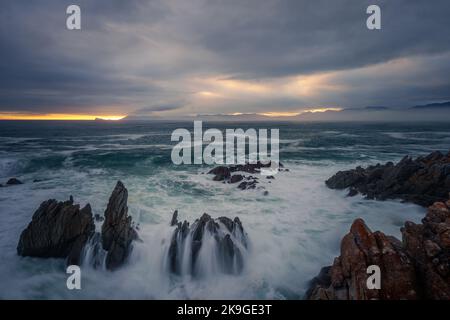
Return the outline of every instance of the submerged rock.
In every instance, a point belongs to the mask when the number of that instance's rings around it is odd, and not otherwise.
[[[306,294],[306,299],[322,300],[339,299],[337,300],[400,299],[437,299],[450,300],[450,201],[435,203],[429,207],[426,217],[422,220],[422,224],[415,224],[411,222],[406,222],[405,227],[401,229],[403,242],[379,232],[371,232],[360,218],[354,221],[350,231],[343,239],[341,243],[341,255],[335,259],[333,265],[322,270],[320,274],[310,282],[309,288]],[[366,283],[368,277],[367,270],[368,265],[378,265],[381,271],[381,288],[377,290],[368,290]]]
[[[182,223],[178,221],[172,236],[168,250],[166,259],[169,272],[180,275],[189,275],[200,277],[212,273],[239,274],[242,270],[244,266],[244,252],[248,247],[248,240],[241,223],[237,217],[233,220],[226,217],[221,217],[215,220],[205,213],[191,225],[186,220]],[[177,217],[175,211],[172,221]]]
[[[33,215],[32,220],[27,227],[22,233],[17,248],[18,255],[27,256],[49,258],[67,258],[67,265],[79,264],[82,250],[89,238],[95,230],[91,208],[89,204],[80,210],[80,206],[73,204],[72,197],[69,201],[61,202],[54,200],[48,200],[42,203],[38,209]]]
[[[103,249],[107,251],[106,260],[106,268],[109,270],[115,270],[123,264],[131,252],[132,250],[132,241],[138,239],[137,233],[132,226],[132,218],[128,214],[127,199],[128,201],[128,192],[122,182],[118,181],[109,200],[105,214],[105,220],[102,226],[102,233],[101,231]]]
[[[445,201],[450,188],[450,152],[445,155],[438,151],[436,151],[424,157],[420,157],[413,159],[407,156],[395,165],[391,162],[381,165],[370,166],[365,169],[358,167],[355,169],[344,171],[340,171],[326,181],[326,185],[333,189],[342,189],[351,188],[348,195],[354,195],[358,192],[370,199],[386,200],[387,199],[400,199],[418,204],[427,207],[437,201]]]
[[[19,185],[24,183],[22,182],[16,178],[13,178],[9,179],[6,183],[6,185]]]

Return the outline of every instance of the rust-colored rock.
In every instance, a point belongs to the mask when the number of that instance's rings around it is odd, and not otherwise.
[[[340,256],[335,259],[333,265],[327,269],[323,269],[319,275],[311,281],[309,289],[306,294],[306,299],[323,300],[358,300],[381,299],[385,300],[414,299],[437,299],[450,300],[450,209],[447,202],[437,202],[430,206],[426,215],[421,224],[406,222],[402,232],[403,243],[393,237],[387,236],[381,232],[371,232],[361,218],[354,221],[348,234],[342,239]],[[377,265],[381,272],[381,289],[368,289],[366,283],[369,276],[366,268],[371,265]]]
[[[397,299],[417,299],[415,272],[413,264],[402,248],[399,240],[379,232],[371,232],[362,219],[356,219],[353,223],[349,232],[343,239],[341,243],[341,255],[334,262],[328,273],[330,282],[323,282],[310,289],[307,294],[308,299],[330,300],[334,299],[343,300]],[[381,270],[381,290],[369,290],[366,283],[369,276],[366,269],[371,265],[378,265]]]
[[[441,299],[450,300],[450,211],[446,203],[438,202],[429,207],[426,216],[422,220],[422,224],[418,225],[411,222],[406,223],[402,231],[403,238],[406,251],[413,259],[419,276],[419,280],[422,284],[423,296],[428,299]]]

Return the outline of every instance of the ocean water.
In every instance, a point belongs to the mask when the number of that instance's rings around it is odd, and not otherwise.
[[[227,128],[278,128],[280,132],[280,160],[291,171],[279,173],[274,180],[259,179],[269,194],[265,196],[260,189],[241,191],[234,185],[212,182],[212,176],[205,174],[209,167],[196,165],[173,166],[170,157],[172,146],[170,135],[175,128],[192,129],[193,123],[147,122],[0,122],[0,183],[5,183],[9,177],[18,177],[24,184],[0,189],[0,298],[59,299],[113,298],[172,299],[299,299],[304,294],[308,280],[317,274],[322,266],[329,265],[339,252],[339,242],[355,218],[362,217],[372,230],[378,230],[399,237],[404,220],[420,221],[426,209],[411,204],[366,200],[359,196],[348,198],[345,191],[329,190],[323,182],[339,170],[389,161],[397,161],[407,154],[420,155],[436,150],[447,152],[450,148],[450,125],[446,124],[284,123],[210,123],[204,127]],[[60,259],[42,259],[16,256],[16,248],[20,234],[41,202],[50,198],[64,200],[73,195],[77,204],[90,203],[94,212],[102,215],[117,180],[121,180],[129,190],[129,213],[140,226],[139,234],[144,242],[136,244],[127,264],[116,272],[96,270],[88,266],[82,267],[82,290],[67,290],[64,261]],[[244,269],[240,276],[206,272],[202,278],[172,277],[164,268],[164,254],[173,229],[169,225],[172,214],[177,208],[180,220],[193,221],[205,212],[214,217],[224,216],[240,218],[251,242]]]

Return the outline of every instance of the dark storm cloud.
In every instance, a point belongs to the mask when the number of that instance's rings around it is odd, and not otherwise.
[[[450,12],[450,3],[446,0],[438,0],[434,2],[402,0],[391,1],[359,0],[343,0],[339,1],[319,0],[311,1],[307,0],[285,1],[272,0],[258,1],[231,0],[231,1],[210,1],[207,10],[208,14],[199,14],[187,22],[195,31],[201,43],[221,56],[224,68],[230,72],[245,77],[276,76],[353,68],[386,61],[403,56],[444,52],[450,50],[450,30],[447,25]],[[382,9],[382,31],[371,31],[366,28],[365,11],[370,4],[378,4]]]
[[[326,104],[346,106],[369,105],[402,105],[436,99],[450,99],[450,81],[448,75],[450,60],[450,33],[447,20],[450,15],[450,4],[447,0],[423,1],[398,0],[394,1],[329,0],[193,0],[123,1],[117,0],[65,1],[20,1],[6,0],[0,4],[0,112],[93,112],[93,107],[100,111],[132,113],[137,114],[156,111],[185,112],[183,108],[195,109],[197,102],[204,113],[208,113],[208,108],[224,112],[270,110],[277,111],[290,110],[313,104]],[[248,95],[240,101],[235,96],[227,106],[227,101],[198,103],[193,92],[205,90],[192,84],[192,79],[222,76],[229,79],[268,81],[293,76],[335,72],[334,81],[349,88],[345,91],[324,92],[320,97],[264,96]],[[363,69],[397,59],[418,59],[419,69],[415,73],[407,68],[389,76],[370,69],[370,75]],[[65,7],[74,3],[82,7],[82,31],[69,31],[65,29]],[[382,9],[382,31],[369,31],[365,26],[366,17],[365,10],[369,4],[379,4]]]

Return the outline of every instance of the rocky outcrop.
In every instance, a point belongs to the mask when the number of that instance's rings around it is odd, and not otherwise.
[[[6,185],[19,185],[24,183],[22,182],[16,178],[13,178],[9,179],[6,183]]]
[[[122,182],[118,181],[110,197],[104,216],[105,216],[105,220],[102,226],[102,243],[103,249],[107,251],[106,260],[106,268],[110,270],[114,270],[121,266],[126,260],[132,249],[132,241],[138,239],[137,233],[132,226],[132,218],[128,214],[128,208],[127,204],[128,196],[128,192]]]
[[[125,262],[132,249],[132,240],[140,240],[131,218],[128,214],[127,200],[128,194],[123,184],[119,180],[110,198],[104,218],[97,214],[93,216],[91,207],[88,203],[81,211],[79,205],[74,205],[72,196],[69,201],[61,202],[54,200],[48,200],[42,203],[39,208],[34,214],[32,220],[26,229],[22,232],[17,249],[18,254],[22,256],[42,257],[67,258],[67,263],[79,265],[82,261],[87,246],[91,255],[88,260],[94,261],[93,266],[104,266],[109,270],[115,270]],[[95,231],[94,221],[103,222],[101,233]]]
[[[450,300],[450,200],[445,203],[439,202],[429,207],[426,217],[422,220],[422,224],[417,224],[410,222],[405,223],[405,227],[401,229],[403,239],[404,247],[408,255],[414,259],[418,277],[424,297],[428,299],[441,299]]]
[[[261,169],[271,167],[271,162],[264,164],[259,161],[253,164],[249,163],[242,165],[220,166],[214,168],[207,173],[210,174],[214,174],[213,181],[220,181],[232,184],[239,183],[238,188],[242,190],[255,189],[259,183],[258,178],[251,175],[246,175],[241,173],[257,174],[261,172]],[[283,165],[279,162],[278,171],[290,171],[287,169],[283,169]],[[275,179],[274,176],[268,176],[268,179]]]
[[[438,202],[429,207],[426,217],[422,220],[422,224],[415,224],[407,221],[402,231],[403,243],[393,237],[388,236],[378,231],[373,233],[368,229],[363,220],[358,219],[352,224],[350,232],[344,237],[341,243],[341,254],[335,260],[332,266],[322,269],[319,275],[310,282],[310,287],[306,294],[306,299],[325,300],[335,299],[345,300],[389,299],[393,300],[404,299],[450,299],[450,200],[445,203]],[[368,278],[367,269],[371,265],[379,266],[381,273],[381,286],[380,290],[368,289],[366,282]]]
[[[61,202],[54,200],[49,200],[42,203],[38,209],[33,215],[32,220],[27,227],[21,234],[17,249],[18,254],[22,256],[40,257],[49,258],[67,258],[67,265],[79,264],[82,249],[95,230],[91,208],[89,204],[80,210],[80,205],[73,205],[73,197],[69,201]]]
[[[177,221],[177,212],[176,210],[172,218],[172,223],[175,222],[176,227],[173,233],[166,258],[169,272],[179,275],[184,275],[188,274],[197,277],[201,276],[208,271],[229,274],[239,274],[242,270],[244,266],[244,254],[248,247],[248,239],[241,222],[237,216],[234,220],[222,216],[215,220],[205,213],[191,225],[186,220],[182,223]]]
[[[408,156],[404,157],[399,163],[395,164],[389,162],[383,165],[379,164],[365,168],[359,167],[351,170],[339,172],[326,181],[326,185],[333,189],[343,189],[350,188],[348,196],[353,196],[360,193],[371,199],[383,200],[392,199],[400,199],[418,204],[427,207],[438,201],[446,201],[450,187],[450,152],[445,155],[437,151],[426,156],[413,159]]]

